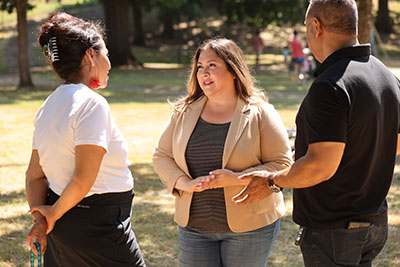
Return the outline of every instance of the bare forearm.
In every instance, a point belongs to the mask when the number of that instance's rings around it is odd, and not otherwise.
[[[26,196],[28,203],[30,207],[38,205],[44,205],[46,202],[46,198],[48,187],[48,182],[46,177],[43,177],[39,179],[29,179],[29,176],[26,180]]]
[[[304,188],[313,186],[329,179],[331,176],[324,168],[317,163],[311,162],[303,157],[296,161],[294,165],[287,169],[279,172],[274,176],[274,183],[279,186],[285,188]]]
[[[307,153],[295,162],[290,169],[278,173],[274,179],[275,184],[281,187],[298,188],[303,188],[310,187],[330,179],[336,172],[340,164],[345,148],[345,143],[339,142],[320,142],[309,145]]]
[[[26,183],[26,198],[30,208],[34,206],[41,205],[45,205],[46,203],[46,199],[48,187],[48,182],[46,177],[43,177],[39,179],[31,179],[27,176]],[[43,220],[43,216],[38,212],[34,212],[33,211],[32,216],[36,222],[38,220]]]
[[[93,184],[93,183],[89,182],[85,183],[78,183],[74,178],[67,186],[62,193],[60,197],[52,207],[53,211],[57,218],[59,218],[63,215],[69,210],[80,202],[86,195],[89,191]]]

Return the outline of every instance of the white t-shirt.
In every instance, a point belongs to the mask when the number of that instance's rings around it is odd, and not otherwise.
[[[127,143],[115,123],[106,99],[83,84],[65,84],[59,86],[46,100],[39,110],[34,120],[33,149],[37,149],[40,157],[40,164],[49,182],[49,187],[56,193],[60,195],[71,180],[75,166],[75,146],[86,144],[101,146],[107,151],[103,158],[95,183],[86,196],[99,193],[130,191],[133,187],[133,178],[128,167],[129,163],[127,149]]]

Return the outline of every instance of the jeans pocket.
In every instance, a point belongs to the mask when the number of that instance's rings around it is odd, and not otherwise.
[[[364,228],[350,229],[337,229],[332,231],[332,236],[333,258],[335,263],[345,265],[353,265],[358,266],[360,261],[363,248],[367,241],[368,234],[370,227],[362,227]]]

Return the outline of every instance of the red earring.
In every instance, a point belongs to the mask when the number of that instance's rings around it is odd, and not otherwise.
[[[96,89],[100,87],[100,82],[99,80],[95,78],[91,78],[90,81],[90,87],[94,89]]]

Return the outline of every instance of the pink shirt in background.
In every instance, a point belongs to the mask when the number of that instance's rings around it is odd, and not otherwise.
[[[302,47],[300,43],[296,38],[297,37],[293,37],[293,38],[290,43],[291,45],[292,54],[292,58],[303,58],[304,56],[303,57]]]

